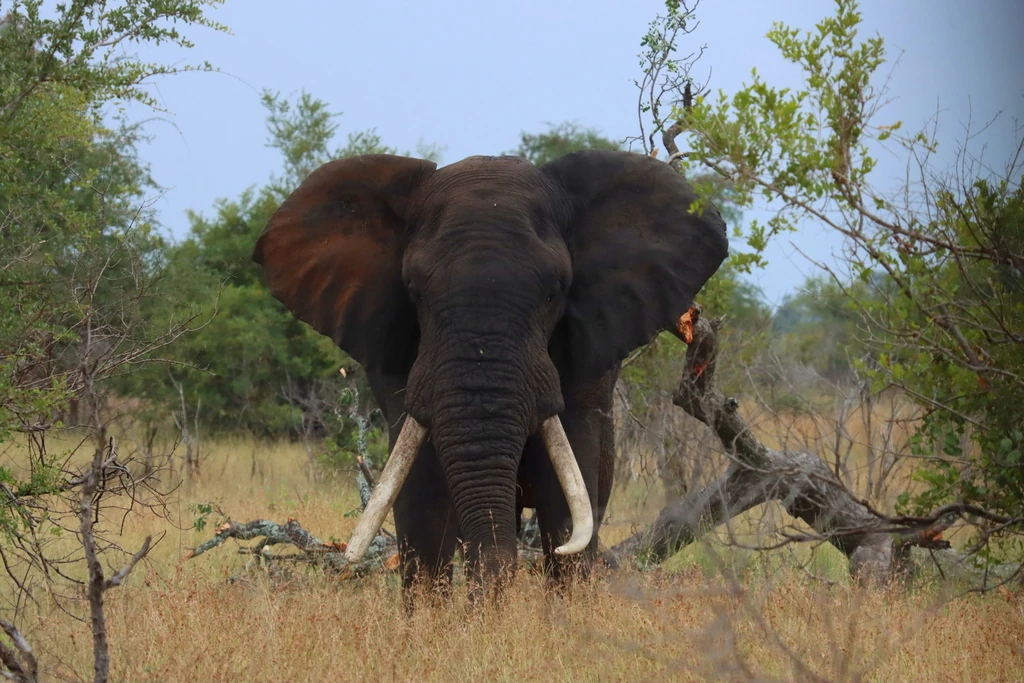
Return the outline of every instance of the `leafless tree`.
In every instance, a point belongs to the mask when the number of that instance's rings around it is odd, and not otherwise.
[[[673,118],[673,111],[678,107],[691,105],[693,97],[706,93],[711,71],[703,84],[698,85],[691,74],[708,47],[703,44],[680,58],[678,50],[682,41],[693,34],[700,25],[696,14],[701,0],[681,0],[675,9],[670,8],[667,16],[658,16],[651,22],[642,42],[643,51],[639,54],[642,77],[634,82],[638,90],[637,113],[640,135],[632,140],[640,142],[645,153],[657,157],[658,142],[673,141],[679,134],[679,127]],[[673,146],[665,148],[671,156],[679,151]]]

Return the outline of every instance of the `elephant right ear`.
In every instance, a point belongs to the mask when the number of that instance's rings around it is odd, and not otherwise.
[[[419,339],[416,313],[401,278],[402,260],[408,237],[406,214],[409,195],[437,168],[434,162],[392,155],[365,155],[328,162],[309,175],[275,212],[255,246],[252,260],[262,266],[269,289],[295,316],[332,340],[366,369],[391,373],[407,371]]]

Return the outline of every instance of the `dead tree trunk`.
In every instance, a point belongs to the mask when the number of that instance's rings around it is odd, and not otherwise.
[[[103,487],[111,472],[120,467],[117,462],[117,452],[112,438],[107,450],[97,447],[90,469],[83,476],[83,483],[78,514],[80,522],[80,535],[88,571],[87,595],[89,600],[93,642],[94,666],[94,683],[106,683],[110,676],[110,658],[104,606],[104,597],[106,592],[122,583],[136,564],[148,554],[152,539],[147,536],[140,548],[124,567],[109,578],[105,577],[94,532],[94,521],[99,518],[98,504],[104,493]]]
[[[724,474],[709,485],[668,504],[653,525],[611,548],[602,558],[615,568],[628,558],[642,555],[647,561],[658,562],[700,538],[707,531],[760,504],[778,500],[789,514],[806,522],[816,533],[815,537],[794,535],[788,540],[826,539],[849,558],[851,573],[858,578],[888,580],[898,569],[909,545],[925,545],[932,548],[949,547],[937,535],[952,522],[949,516],[897,527],[854,498],[823,460],[809,453],[771,450],[756,439],[739,413],[737,400],[724,396],[714,385],[719,320],[699,318],[699,309],[694,309],[680,321],[679,335],[689,344],[684,371],[672,402],[715,432],[731,460]]]

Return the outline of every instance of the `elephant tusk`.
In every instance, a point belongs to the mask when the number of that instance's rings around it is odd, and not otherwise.
[[[427,434],[427,429],[410,416],[408,416],[378,482],[374,489],[346,548],[345,559],[349,562],[359,562],[380,529],[386,516],[391,509]]]
[[[569,507],[573,526],[570,540],[554,550],[556,555],[569,555],[581,552],[589,545],[593,534],[593,513],[589,495],[576,459],[559,418],[553,415],[541,425],[540,431]]]

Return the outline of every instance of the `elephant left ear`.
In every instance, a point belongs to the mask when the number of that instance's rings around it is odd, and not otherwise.
[[[637,153],[590,150],[566,155],[541,167],[570,196],[571,216],[565,234],[573,261],[573,279],[560,332],[568,337],[566,345],[573,381],[584,381],[598,377],[615,367],[635,349],[649,342],[661,330],[674,328],[709,278],[714,274],[729,253],[726,226],[716,207],[706,201],[701,212],[691,213],[691,205],[699,198],[691,185],[668,164]]]

